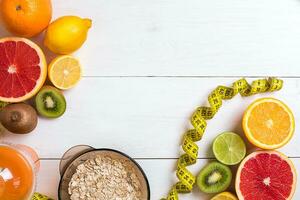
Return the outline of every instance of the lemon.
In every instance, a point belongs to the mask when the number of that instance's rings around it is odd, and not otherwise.
[[[218,194],[211,199],[212,200],[238,200],[238,198],[234,195],[229,192],[223,192],[219,194]]]
[[[44,42],[45,46],[49,48],[53,52],[59,54],[69,54],[75,51],[81,47],[86,40],[88,31],[92,25],[92,21],[89,19],[83,19],[79,17],[75,16],[64,16],[59,18],[50,24],[47,29]]]
[[[72,56],[68,55],[63,55],[65,56],[59,56],[53,60],[50,64],[48,68],[48,75],[50,80],[54,86],[60,89],[65,90],[69,89],[75,86],[79,81],[81,77],[82,70],[80,64],[78,60]]]

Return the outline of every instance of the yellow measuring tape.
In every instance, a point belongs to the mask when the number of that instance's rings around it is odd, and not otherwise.
[[[178,160],[177,167],[176,175],[179,180],[171,189],[167,197],[161,200],[178,200],[178,193],[187,193],[191,192],[194,184],[195,184],[196,178],[186,167],[196,163],[198,155],[199,146],[195,143],[201,139],[204,133],[207,125],[206,120],[212,119],[222,105],[222,100],[228,100],[232,98],[239,93],[242,96],[248,96],[260,93],[277,91],[281,89],[283,85],[283,81],[279,79],[273,78],[267,79],[261,79],[253,81],[251,85],[244,79],[241,79],[233,83],[232,87],[220,86],[213,90],[208,97],[209,107],[199,107],[193,114],[191,119],[191,123],[194,128],[186,132],[184,135],[182,147],[185,153],[180,156]]]
[[[31,200],[55,200],[39,193],[34,193],[34,195]]]

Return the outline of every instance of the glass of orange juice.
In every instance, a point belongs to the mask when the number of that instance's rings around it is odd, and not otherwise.
[[[39,168],[39,160],[37,154],[29,147],[22,145],[16,145],[12,144],[0,143],[0,200],[27,200],[31,198],[34,192],[36,183],[36,174]]]

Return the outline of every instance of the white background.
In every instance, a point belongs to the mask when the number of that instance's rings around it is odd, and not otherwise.
[[[65,93],[68,105],[67,113],[61,118],[54,120],[40,119],[37,129],[32,134],[22,136],[6,133],[1,140],[26,144],[34,148],[40,156],[42,164],[38,179],[37,191],[56,198],[59,179],[58,165],[61,157],[68,148],[80,144],[87,144],[99,148],[105,147],[118,149],[137,159],[145,171],[149,179],[151,188],[151,199],[158,199],[166,195],[171,185],[176,182],[175,172],[176,161],[181,151],[180,146],[183,133],[190,127],[189,118],[197,106],[204,105],[209,92],[219,84],[228,85],[242,76],[247,76],[249,81],[266,76],[280,76],[285,81],[283,90],[275,94],[259,95],[245,99],[238,96],[230,102],[226,102],[214,119],[210,121],[203,140],[199,142],[200,150],[198,164],[190,168],[196,175],[203,165],[212,158],[211,143],[215,136],[226,130],[234,131],[243,135],[241,127],[241,117],[248,104],[255,99],[262,96],[275,96],[287,103],[293,110],[296,120],[296,131],[293,140],[280,150],[291,158],[298,170],[300,166],[300,137],[298,133],[300,94],[300,0],[229,0],[225,1],[213,0],[109,0],[53,0],[54,19],[62,15],[75,15],[92,18],[93,24],[87,42],[75,55],[80,59],[84,70],[84,76],[77,87]],[[181,199],[210,199],[195,188],[193,194],[183,195]],[[0,28],[1,37],[9,35],[1,26]],[[300,199],[300,187],[296,192],[294,199]],[[34,39],[40,43],[41,37]]]

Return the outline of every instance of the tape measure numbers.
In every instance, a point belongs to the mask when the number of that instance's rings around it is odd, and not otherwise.
[[[177,168],[176,175],[179,180],[171,189],[167,197],[161,200],[178,200],[178,193],[187,193],[191,192],[194,184],[195,184],[196,178],[186,167],[196,163],[198,155],[198,151],[199,147],[196,143],[197,141],[201,140],[204,133],[207,125],[206,120],[211,120],[218,111],[222,105],[222,101],[231,99],[239,93],[243,97],[254,95],[260,93],[267,92],[271,92],[280,90],[283,86],[283,81],[279,79],[273,78],[267,79],[260,79],[253,81],[251,85],[244,79],[241,79],[233,83],[232,87],[220,86],[213,90],[208,97],[209,107],[199,107],[193,114],[191,119],[191,123],[194,128],[186,132],[183,139],[182,148],[185,153],[180,156],[177,163]]]

